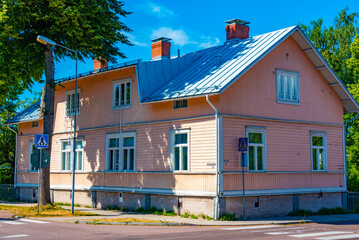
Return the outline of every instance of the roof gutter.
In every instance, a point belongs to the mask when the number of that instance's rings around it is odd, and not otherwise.
[[[14,155],[15,157],[15,162],[14,177],[14,188],[16,188],[17,182],[17,161],[18,153],[17,155],[18,143],[18,135],[16,131],[9,127],[9,125],[6,125],[9,130],[15,133],[16,138],[15,149]]]
[[[216,195],[214,207],[214,216],[215,220],[219,220],[219,190],[220,188],[219,183],[220,185],[219,176],[219,129],[218,112],[217,108],[210,102],[209,97],[210,96],[206,95],[206,100],[213,109],[214,109],[215,113],[216,132]]]

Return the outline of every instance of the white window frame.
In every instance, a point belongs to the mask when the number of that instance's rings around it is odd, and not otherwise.
[[[75,114],[70,108],[71,112],[72,113],[68,113],[67,111],[67,107],[68,101],[67,103],[68,95],[75,95],[75,89],[67,91],[66,90],[65,97],[65,116],[67,117],[76,115]],[[81,107],[81,89],[78,88],[77,91],[78,96],[79,94],[78,101],[78,106],[77,115],[80,115]],[[72,99],[71,96],[70,99]]]
[[[311,131],[310,134],[310,140],[311,152],[310,150],[311,158],[311,167],[313,172],[320,172],[327,171],[327,139],[326,134],[325,132],[321,132]],[[324,169],[320,169],[320,166],[319,159],[316,159],[318,169],[314,169],[313,158],[313,150],[317,151],[317,157],[319,157],[319,150],[322,149],[324,150],[324,159],[323,163],[324,165]],[[323,139],[323,145],[325,146],[313,146],[312,136],[318,137],[322,137]]]
[[[73,159],[73,139],[68,140],[67,138],[65,141],[65,139],[60,141],[60,171],[65,172],[67,172],[72,171]],[[81,169],[75,169],[76,172],[83,172],[84,170],[84,143],[83,139],[76,139],[76,142],[81,142],[82,147],[83,148],[79,149],[76,148],[77,159],[76,157],[77,162],[77,166],[79,166],[78,162],[79,160],[79,156],[78,158],[79,152],[82,152],[82,158],[81,165]],[[66,169],[63,168],[63,152],[70,152],[70,158],[69,163],[65,162],[66,166]],[[64,150],[63,151],[62,146],[64,142],[69,142],[70,144],[70,149],[68,150]]]
[[[171,162],[171,171],[174,172],[189,172],[190,170],[190,130],[188,129],[177,129],[179,130],[175,130],[171,131],[170,136],[170,144],[171,148],[170,152]],[[180,147],[182,150],[182,147],[187,147],[187,170],[181,170],[181,165],[182,151],[180,150],[179,170],[175,170],[175,165],[174,160],[175,162],[174,155],[174,148],[176,147]],[[185,144],[175,144],[175,135],[178,134],[185,134],[183,133],[187,134],[187,143]]]
[[[132,104],[132,80],[131,78],[127,78],[125,79],[113,81],[112,92],[112,105],[113,109],[130,108],[131,108]],[[129,99],[130,103],[129,104],[125,104],[119,105],[121,104],[116,104],[116,86],[118,85],[125,84],[126,87],[126,85],[128,83],[130,83],[130,95]],[[125,92],[124,90],[125,96],[124,98],[126,102],[127,97],[127,93],[126,88],[125,88]],[[119,91],[119,99],[121,98],[120,96],[121,94],[119,89]],[[120,87],[119,88],[120,90]]]
[[[249,127],[247,128],[246,129],[246,136],[248,139],[248,151],[246,155],[247,155],[247,171],[250,172],[265,172],[267,168],[267,150],[266,133],[266,129],[261,127]],[[263,148],[263,170],[257,170],[258,167],[257,162],[257,148],[258,146],[262,146]],[[249,133],[258,133],[262,134],[263,141],[264,142],[260,144],[256,143],[250,143],[249,140]],[[255,151],[254,158],[255,156],[254,163],[255,168],[254,170],[250,170],[249,167],[249,147],[251,146],[255,147]]]
[[[34,140],[30,140],[32,141],[29,141],[29,171],[32,172],[37,172],[38,170],[39,169],[34,169],[36,168],[32,166],[31,161],[31,155],[33,151],[33,148],[35,148],[35,145]]]
[[[298,72],[296,72],[281,70],[277,69],[276,72],[276,82],[277,102],[280,103],[284,103],[289,104],[300,105],[300,76]],[[280,85],[279,83],[281,75],[282,76],[284,76],[293,78],[293,82],[290,84],[296,84],[297,90],[297,98],[296,100],[292,100],[293,91],[291,88],[290,95],[290,99],[289,99],[284,96],[285,97],[280,96],[280,89],[279,91]],[[284,85],[284,94],[286,93],[287,85]]]
[[[119,134],[110,134],[106,136],[106,171],[111,172],[135,172],[136,170],[136,133],[123,133]],[[133,163],[134,169],[132,170],[122,169],[124,168],[123,159],[124,150],[128,149],[132,149],[133,147],[134,154],[133,159]],[[110,156],[109,152],[110,150],[114,150],[116,149],[120,150],[119,151],[119,157],[118,170],[114,167],[113,166],[111,170],[110,168]],[[134,139],[134,146],[132,147],[125,147],[123,146],[124,138],[126,138],[127,137],[133,137]],[[118,138],[119,143],[118,147],[116,147],[110,148],[109,144],[110,139],[115,139]],[[127,166],[129,169],[129,165],[130,161],[128,158]]]

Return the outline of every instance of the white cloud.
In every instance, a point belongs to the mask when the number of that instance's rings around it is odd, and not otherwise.
[[[182,30],[181,29],[175,30],[171,28],[165,27],[163,27],[156,30],[153,30],[151,37],[153,39],[161,37],[164,37],[171,38],[174,44],[181,46],[183,46],[187,44],[196,44],[196,42],[190,41],[189,38],[186,33]]]
[[[203,36],[201,37],[203,42],[202,42],[198,45],[203,48],[207,48],[219,45],[220,41],[220,39],[216,37],[215,38],[206,36]]]
[[[156,16],[160,18],[170,18],[175,16],[177,14],[165,6],[163,6],[158,4],[151,1],[147,1],[144,7],[143,5],[143,8],[148,12],[146,13]]]
[[[137,46],[148,46],[148,44],[141,42],[137,41],[135,36],[129,33],[122,33],[127,36],[131,43],[132,43]]]

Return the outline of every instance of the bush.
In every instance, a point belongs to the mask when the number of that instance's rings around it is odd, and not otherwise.
[[[182,215],[181,216],[181,217],[188,218],[189,217],[189,213],[187,212],[186,212]]]
[[[142,207],[140,207],[136,209],[135,212],[140,213],[144,213],[145,211],[146,210]]]
[[[189,216],[193,219],[198,219],[198,217],[196,215],[192,214]]]
[[[205,217],[206,220],[216,220],[214,218],[207,215]]]
[[[311,211],[302,209],[298,209],[298,210],[290,212],[288,215],[291,216],[312,216],[315,214]]]
[[[220,217],[220,221],[234,221],[236,220],[235,213],[232,214],[227,212],[226,214]]]
[[[329,209],[327,208],[323,208],[318,211],[318,215],[330,215],[339,214],[343,214],[348,213],[342,208],[338,207],[336,208]]]
[[[170,210],[171,211],[165,212],[164,211],[163,215],[168,216],[176,216],[176,213],[174,211]]]

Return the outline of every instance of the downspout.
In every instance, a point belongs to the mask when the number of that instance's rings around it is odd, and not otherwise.
[[[213,109],[214,109],[215,113],[216,131],[216,190],[215,207],[215,211],[214,215],[216,221],[217,220],[219,219],[219,177],[219,130],[218,115],[218,111],[214,105],[210,102],[209,97],[210,96],[206,95],[206,100]]]
[[[17,155],[18,145],[18,135],[16,131],[9,127],[9,125],[6,125],[9,130],[15,133],[16,138],[15,153],[14,152],[15,157],[15,161],[14,176],[14,188],[16,188],[17,182],[17,159],[18,153]]]
[[[358,115],[344,123],[343,130],[343,140],[344,144],[343,148],[344,160],[344,184],[346,191],[347,189],[347,156],[346,152],[347,146],[347,129],[346,131],[347,124],[348,124],[353,121],[359,117],[359,113],[357,114]]]

